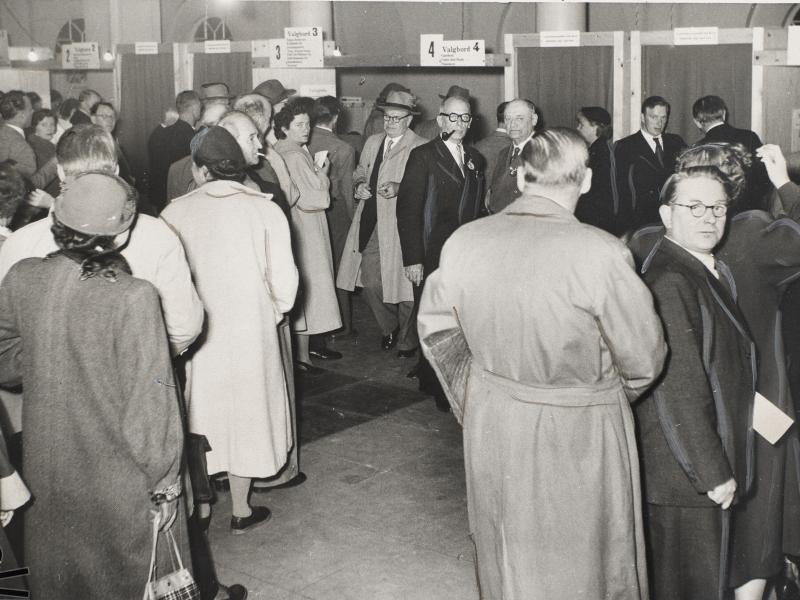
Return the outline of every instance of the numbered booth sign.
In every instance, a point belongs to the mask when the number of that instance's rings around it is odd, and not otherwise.
[[[420,36],[420,66],[461,67],[486,66],[486,57],[484,40],[444,40],[441,34],[425,34]]]

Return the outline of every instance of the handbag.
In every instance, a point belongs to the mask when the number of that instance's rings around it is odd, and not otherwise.
[[[170,546],[170,558],[173,568],[173,572],[156,579],[156,559],[159,534],[160,515],[156,515],[153,521],[153,544],[148,579],[143,598],[145,600],[200,600],[200,593],[199,588],[188,570],[184,568],[178,547],[171,529],[164,533]],[[177,569],[175,562],[177,558]]]

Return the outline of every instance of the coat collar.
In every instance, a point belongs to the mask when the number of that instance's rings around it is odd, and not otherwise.
[[[207,182],[181,198],[189,198],[197,194],[217,198],[224,198],[243,194],[248,196],[261,197],[265,196],[259,190],[255,190],[239,182],[224,180],[216,180]]]
[[[445,172],[453,181],[460,185],[464,182],[464,175],[444,142],[438,135],[433,141],[434,148],[437,156],[437,164],[441,170]],[[465,156],[466,159],[466,151]]]
[[[577,222],[577,219],[573,213],[551,199],[543,196],[527,196],[523,194],[506,207],[501,212],[505,214],[518,216],[522,215],[546,217],[553,217],[561,220]]]

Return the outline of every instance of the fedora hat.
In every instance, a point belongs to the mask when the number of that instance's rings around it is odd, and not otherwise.
[[[468,89],[455,85],[450,87],[445,95],[439,94],[439,97],[444,100],[453,97],[457,97],[469,101],[470,97],[470,93]]]
[[[391,91],[386,95],[386,100],[377,104],[377,108],[383,111],[389,108],[401,109],[406,111],[412,115],[420,115],[421,113],[416,109],[415,104],[416,99],[410,92],[402,91]]]
[[[210,82],[201,84],[201,89],[200,98],[202,102],[213,100],[219,100],[224,99],[229,101],[232,97],[228,85],[222,82]]]
[[[278,103],[288,98],[297,92],[295,89],[286,89],[281,82],[275,79],[270,79],[259,84],[253,91],[254,92],[268,99],[273,106]]]

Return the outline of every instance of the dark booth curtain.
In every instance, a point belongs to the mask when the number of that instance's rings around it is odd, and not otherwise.
[[[605,46],[585,46],[570,48],[519,48],[517,54],[519,65],[517,69],[519,96],[531,100],[538,107],[547,127],[564,126],[574,128],[576,124],[576,113],[583,106],[601,106],[613,115],[613,48]]]
[[[175,101],[173,55],[169,54],[145,55],[124,54],[121,58],[121,121],[118,127],[118,136],[139,187],[143,188],[146,178],[144,174],[148,167],[147,141],[151,133],[162,121],[166,108],[174,107]]]
[[[193,79],[195,89],[200,90],[203,83],[218,82],[223,82],[228,85],[232,95],[238,95],[249,92],[253,89],[252,74],[252,60],[249,52],[233,52],[226,54],[205,54],[199,53],[194,55],[194,64]]]
[[[729,109],[728,122],[737,127],[750,129],[752,52],[750,45],[737,44],[733,45],[705,46],[642,46],[642,100],[652,95],[661,95],[671,104],[671,111],[668,132],[677,133],[690,145],[703,136],[692,121],[692,105],[699,98],[706,95],[716,95],[722,97]]]

